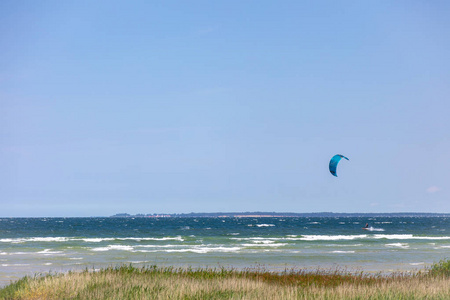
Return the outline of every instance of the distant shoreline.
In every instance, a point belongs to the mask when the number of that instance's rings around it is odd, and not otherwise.
[[[0,218],[9,219],[20,218],[43,218],[47,219],[54,218],[303,218],[326,217],[332,218],[345,217],[359,217],[363,218],[380,217],[445,217],[450,218],[450,213],[434,213],[412,212],[382,213],[345,213],[323,212],[302,213],[282,212],[223,212],[201,213],[159,213],[137,214],[119,213],[109,216],[102,215],[92,216],[34,216],[30,217],[24,216],[0,216]]]
[[[225,212],[203,213],[195,213],[170,214],[163,213],[143,214],[136,214],[134,215],[126,213],[119,213],[109,217],[116,218],[140,218],[138,217],[147,218],[187,218],[192,217],[199,218],[203,217],[224,218],[258,218],[303,217],[450,217],[450,213],[422,213],[418,212],[390,213],[343,213],[323,212],[311,213],[271,212]]]

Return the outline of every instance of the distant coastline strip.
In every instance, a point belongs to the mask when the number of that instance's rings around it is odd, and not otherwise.
[[[211,213],[191,213],[169,214],[162,213],[146,214],[136,214],[134,215],[126,213],[119,213],[109,217],[118,218],[141,218],[139,217],[148,218],[200,218],[204,217],[211,218],[275,218],[298,217],[372,217],[450,217],[450,213],[434,213],[412,212],[384,213],[344,213],[322,212],[312,213],[272,212],[236,212],[232,213],[228,212],[215,212]]]

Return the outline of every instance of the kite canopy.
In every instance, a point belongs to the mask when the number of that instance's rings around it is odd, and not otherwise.
[[[336,170],[338,164],[341,159],[343,158],[347,160],[349,160],[348,158],[342,155],[338,154],[332,157],[329,164],[329,170],[331,174],[337,177]]]

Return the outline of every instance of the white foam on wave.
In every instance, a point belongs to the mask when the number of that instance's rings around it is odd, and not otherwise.
[[[100,242],[118,240],[122,240],[145,241],[163,241],[170,240],[185,241],[181,236],[176,236],[174,237],[107,237],[91,238],[69,237],[39,237],[17,238],[6,238],[0,239],[0,242],[7,243],[15,243],[38,242],[59,242],[76,241],[80,241],[96,243]]]
[[[406,243],[393,243],[389,244],[385,244],[386,247],[392,247],[405,249],[409,248],[409,245]]]
[[[131,237],[121,238],[117,238],[117,240],[125,240],[144,241],[162,241],[171,240],[184,241],[184,240],[181,236],[177,236],[175,237],[163,237],[159,238],[153,237]]]
[[[315,241],[328,241],[345,240],[368,239],[376,239],[399,240],[446,240],[450,239],[450,237],[446,236],[437,237],[429,236],[415,236],[411,234],[375,234],[371,235],[365,234],[359,235],[303,235],[294,237],[292,236],[288,236],[283,239],[288,240]]]
[[[220,253],[227,252],[236,252],[242,249],[241,247],[194,247],[196,248],[184,249],[173,249],[163,250],[163,252],[167,252],[169,253],[176,252],[174,253],[180,252],[178,253],[186,252],[190,252],[202,254],[213,252],[222,252]]]
[[[116,250],[125,251],[129,251],[133,250],[133,248],[132,246],[124,245],[110,245],[106,247],[103,247],[91,248],[92,251],[100,252],[105,251]]]
[[[152,253],[161,252],[161,250],[133,250],[133,252],[138,253]]]
[[[31,238],[27,239],[27,241],[34,242],[64,242],[68,241],[68,238],[66,237],[33,237],[35,238]]]
[[[83,238],[79,240],[81,240],[82,241],[87,242],[100,243],[98,242],[109,241],[114,240],[114,238]]]
[[[348,251],[337,250],[330,252],[332,253],[347,254],[351,254],[356,252],[354,251]]]
[[[382,234],[376,234],[372,236],[374,237],[372,238],[379,239],[392,239],[405,240],[409,239],[414,240],[446,240],[450,239],[450,236],[439,236],[441,237],[435,236],[415,236],[411,234],[394,234],[390,235]]]
[[[288,245],[288,243],[263,243],[265,244],[258,243],[255,243],[251,244],[241,244],[241,246],[246,247],[280,247]]]
[[[159,237],[161,238],[155,237],[128,237],[108,238],[80,238],[82,239],[74,238],[70,240],[81,240],[87,242],[101,242],[106,241],[121,240],[126,241],[128,240],[140,242],[141,241],[162,241],[171,240],[184,241],[184,240],[181,236],[178,236],[174,237]]]
[[[60,251],[53,251],[51,249],[47,249],[43,250],[35,253],[47,255],[57,254],[61,254],[64,252]]]
[[[419,240],[423,239],[426,240],[443,240],[450,239],[450,237],[441,237],[419,236],[414,236],[410,234],[393,234],[389,235],[385,234],[360,234],[358,235],[299,235],[288,235],[283,238],[259,237],[240,238],[236,237],[230,238],[231,240],[244,241],[272,241],[270,242],[279,241],[331,241],[348,240],[371,239],[376,239],[399,240],[409,240],[407,239]]]
[[[273,242],[276,241],[280,240],[284,240],[284,238],[278,238],[260,237],[250,237],[248,238],[230,238],[231,240],[244,241],[260,242],[269,241]]]
[[[4,255],[26,255],[33,254],[33,252],[22,252],[18,251],[20,252],[13,252],[7,253]]]
[[[276,225],[272,224],[256,224],[257,227],[273,227]]]
[[[378,228],[370,227],[369,228],[365,228],[365,230],[372,231],[382,232],[386,230],[382,228]]]
[[[274,240],[266,239],[259,239],[257,240],[256,240],[251,241],[255,244],[272,244],[276,242]]]
[[[295,238],[287,238],[288,240],[292,239],[293,240],[314,241],[324,241],[345,240],[350,240],[367,238],[369,236],[367,235],[302,235],[301,237]]]
[[[0,239],[0,242],[11,243],[15,243],[34,242],[64,242],[69,240],[69,238],[65,237],[30,237],[28,238],[8,238]]]
[[[322,246],[329,247],[360,247],[364,245],[360,243],[358,244],[333,244],[335,243],[331,244],[324,245]]]
[[[189,252],[193,253],[202,254],[218,252],[221,253],[232,252],[236,252],[242,249],[241,247],[214,247],[196,246],[192,246],[188,248],[178,249],[165,249],[143,250],[135,250],[132,252],[149,253],[163,252],[166,253],[185,253]]]
[[[167,248],[186,247],[186,245],[176,245],[169,244],[165,245],[137,245],[134,247],[145,248]]]

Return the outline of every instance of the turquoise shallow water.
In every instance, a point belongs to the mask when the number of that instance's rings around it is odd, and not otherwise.
[[[384,272],[418,270],[438,261],[450,257],[450,217],[362,217],[272,218],[255,218],[25,218],[0,218],[0,285],[4,285],[25,275],[49,272],[61,272],[69,270],[92,269],[119,264],[207,267],[226,267],[241,268],[262,266],[270,270],[279,271],[289,268],[342,268],[372,272]],[[361,229],[366,223],[370,224],[370,230]]]

